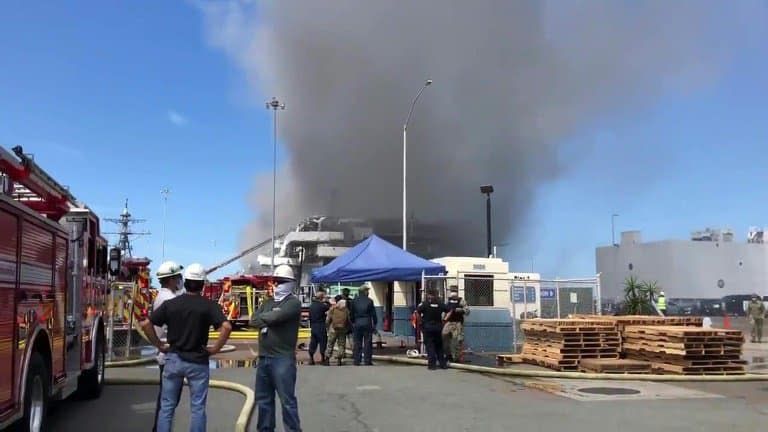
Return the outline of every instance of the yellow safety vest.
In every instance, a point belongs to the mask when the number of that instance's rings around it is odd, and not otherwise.
[[[660,296],[658,299],[657,304],[657,308],[660,310],[665,310],[666,308],[666,300],[664,296]]]

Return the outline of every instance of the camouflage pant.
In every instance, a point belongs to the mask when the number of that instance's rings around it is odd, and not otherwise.
[[[347,333],[346,331],[337,331],[332,328],[328,329],[328,343],[325,355],[329,360],[332,356],[335,344],[337,348],[336,357],[338,359],[343,359],[346,353]]]
[[[763,323],[764,319],[760,317],[756,318],[750,318],[751,324],[751,335],[752,343],[756,341],[760,342],[762,338]]]
[[[448,322],[443,326],[442,333],[443,345],[445,352],[451,356],[454,361],[458,360],[460,356],[461,345],[464,339],[464,333],[463,324],[459,322]]]

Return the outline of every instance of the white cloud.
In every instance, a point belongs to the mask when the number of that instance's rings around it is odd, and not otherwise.
[[[169,110],[167,114],[168,116],[168,120],[175,125],[180,127],[185,125],[188,123],[188,119],[183,115],[173,110]]]

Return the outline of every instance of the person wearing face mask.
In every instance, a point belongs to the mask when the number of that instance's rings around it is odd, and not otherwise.
[[[166,261],[161,264],[156,274],[161,286],[153,303],[152,307],[153,311],[158,310],[165,301],[175,298],[183,292],[183,279],[182,274],[183,266],[173,261]],[[160,374],[160,386],[157,399],[154,423],[152,431],[155,432],[157,427],[157,421],[160,409],[162,389],[162,375],[164,370],[165,360],[165,354],[158,351],[157,358]],[[155,326],[155,333],[161,341],[165,342],[167,335],[167,326],[159,327]],[[181,389],[179,389],[179,394],[181,393]]]
[[[289,265],[279,265],[272,274],[278,285],[274,289],[274,294],[265,300],[254,314],[250,322],[251,326],[260,329],[258,356],[258,362],[255,389],[258,416],[256,430],[261,431],[274,431],[276,426],[275,393],[279,396],[282,408],[283,427],[286,432],[301,432],[297,398],[295,394],[295,387],[297,370],[295,352],[301,318],[301,302],[293,293],[296,285],[293,271]]]
[[[464,330],[463,325],[465,317],[469,315],[469,308],[465,300],[459,297],[458,286],[450,286],[449,293],[449,298],[446,305],[448,310],[445,320],[446,322],[442,330],[443,347],[448,354],[448,361],[453,362],[460,362],[462,358],[462,346],[464,338]]]

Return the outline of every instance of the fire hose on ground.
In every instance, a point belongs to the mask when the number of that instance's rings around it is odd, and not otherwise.
[[[255,403],[255,395],[252,389],[244,385],[234,382],[219,380],[210,380],[209,387],[224,390],[234,391],[241,394],[245,397],[245,401],[235,424],[234,432],[246,432]],[[160,378],[111,378],[105,377],[105,384],[112,385],[160,385]],[[156,360],[152,357],[139,359],[113,362],[108,362],[104,365],[109,368],[131,367],[154,363]],[[220,352],[223,353],[235,351],[236,347],[227,344]]]
[[[449,367],[454,369],[486,374],[502,375],[512,377],[535,378],[580,379],[601,380],[630,381],[673,382],[733,382],[768,381],[768,374],[759,374],[749,373],[742,375],[669,375],[637,374],[617,374],[595,373],[569,372],[518,369],[510,368],[509,369],[479,366],[460,363],[450,363]],[[373,355],[372,360],[394,363],[424,366],[428,365],[426,360],[393,356]]]

